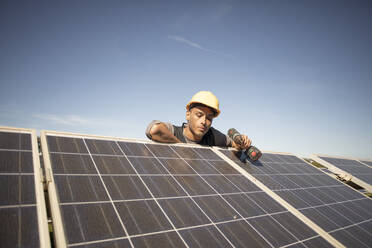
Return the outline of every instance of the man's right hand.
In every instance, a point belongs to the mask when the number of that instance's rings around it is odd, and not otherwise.
[[[181,142],[167,127],[164,123],[158,123],[154,125],[153,125],[149,133],[151,135],[151,139],[162,143],[181,143]]]

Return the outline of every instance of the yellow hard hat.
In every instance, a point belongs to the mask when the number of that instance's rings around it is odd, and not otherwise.
[[[186,106],[186,109],[189,110],[191,104],[195,103],[199,103],[209,107],[215,110],[216,114],[215,115],[216,118],[220,113],[219,106],[219,102],[217,98],[212,92],[208,91],[199,91],[193,96]]]

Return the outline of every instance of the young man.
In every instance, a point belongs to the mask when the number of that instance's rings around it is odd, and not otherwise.
[[[251,144],[251,140],[246,135],[242,135],[243,141],[241,145],[236,144],[230,137],[211,127],[213,119],[217,117],[220,113],[218,100],[214,94],[208,91],[200,91],[194,95],[190,101],[186,106],[186,117],[187,123],[183,123],[182,126],[175,126],[169,123],[155,120],[148,125],[146,132],[147,137],[152,140],[164,143],[194,143],[203,145],[227,147],[231,146],[238,149],[247,149]]]

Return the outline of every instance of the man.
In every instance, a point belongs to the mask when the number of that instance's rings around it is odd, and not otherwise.
[[[228,147],[233,147],[239,149],[247,149],[251,144],[251,140],[246,135],[242,135],[242,139],[243,141],[241,145],[236,144],[230,137],[211,127],[213,119],[217,117],[220,113],[219,106],[219,102],[216,96],[212,93],[208,91],[200,91],[194,95],[190,101],[186,106],[186,117],[187,123],[183,123],[182,126],[175,126],[169,123],[155,120],[149,124],[146,130],[146,134],[148,138],[158,142],[167,143],[194,143],[202,145]]]

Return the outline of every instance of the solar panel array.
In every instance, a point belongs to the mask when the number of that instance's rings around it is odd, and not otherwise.
[[[292,155],[269,153],[264,153],[260,160],[252,163],[246,164],[242,163],[232,151],[226,150],[222,150],[224,154],[238,163],[244,168],[253,176],[310,219],[347,247],[372,247],[372,200],[357,191],[325,174],[320,170],[308,164],[304,161]]]
[[[36,135],[30,130],[25,130],[0,127],[0,218],[1,222],[0,229],[0,247],[50,247],[49,237],[47,229],[47,222],[41,181],[40,168],[38,157],[38,152],[35,151],[36,143]]]
[[[261,159],[253,163],[243,163],[239,157],[244,155],[231,150],[185,145],[168,145],[83,135],[49,132],[42,132],[41,138],[56,247],[274,247],[372,247],[372,200],[311,166],[304,161],[290,154],[264,153]],[[0,221],[0,244],[5,247],[50,247],[38,149],[35,130],[0,128]],[[370,161],[343,161],[339,159],[329,161],[349,168],[352,163],[354,172],[365,175]],[[359,170],[355,171],[355,165],[360,166]]]
[[[335,157],[327,156],[316,155],[312,155],[312,158],[318,162],[323,164],[331,170],[336,173],[340,171],[344,172],[351,175],[351,180],[355,182],[365,188],[372,193],[372,167],[367,165],[372,162],[367,161],[361,162],[357,160],[353,159]]]
[[[73,247],[282,247],[333,247],[327,241],[225,161],[210,148],[132,142],[113,139],[99,139],[86,136],[66,136],[48,133],[42,133],[42,142],[47,170],[51,171],[53,178],[50,188],[55,223],[61,225],[56,227],[57,245]],[[58,196],[53,201],[53,194]]]

